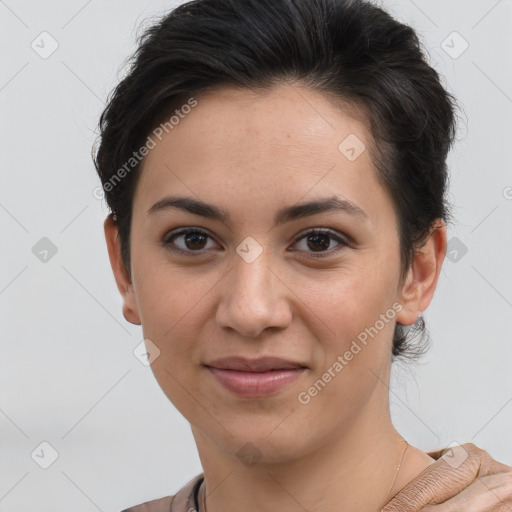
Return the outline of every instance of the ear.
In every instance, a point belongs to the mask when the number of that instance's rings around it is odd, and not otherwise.
[[[129,322],[136,325],[141,325],[140,317],[136,300],[133,289],[133,285],[126,268],[122,261],[120,240],[118,236],[118,227],[111,213],[106,219],[104,223],[104,229],[108,252],[111,265],[117,286],[123,298],[123,316]]]
[[[397,322],[407,326],[415,323],[418,317],[419,313],[424,311],[430,303],[436,288],[439,276],[446,251],[446,227],[445,223],[442,219],[438,219],[429,237],[421,248],[418,248],[410,267],[404,284],[400,292],[399,301],[403,308],[397,315]]]

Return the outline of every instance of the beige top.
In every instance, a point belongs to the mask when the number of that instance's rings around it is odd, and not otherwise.
[[[471,444],[464,444],[466,459],[455,468],[453,460],[443,457],[443,450],[427,453],[436,461],[426,468],[423,472],[410,482],[389,501],[383,510],[385,512],[411,512],[418,511],[425,505],[429,503],[439,503],[456,495],[474,481],[478,474],[479,468],[479,462],[485,452]],[[146,502],[123,510],[122,512],[202,512],[202,508],[199,504],[203,502],[204,485],[201,485],[204,479],[204,472],[193,478],[174,495],[164,497]]]

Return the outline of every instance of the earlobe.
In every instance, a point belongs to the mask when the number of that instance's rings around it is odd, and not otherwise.
[[[114,219],[112,213],[105,219],[104,226],[104,230],[109,258],[118,290],[121,294],[123,301],[123,307],[122,309],[124,318],[129,322],[135,325],[141,325],[140,317],[131,279],[122,260],[121,253],[121,247],[120,240],[118,236],[118,227]]]
[[[443,220],[439,219],[436,223],[430,235],[422,247],[417,250],[410,267],[404,284],[402,288],[400,302],[403,308],[397,315],[397,322],[406,325],[410,325],[416,322],[420,313],[424,311],[430,303],[435,291],[440,273],[446,250],[446,226]]]

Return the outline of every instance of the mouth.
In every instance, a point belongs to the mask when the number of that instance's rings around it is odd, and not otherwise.
[[[204,366],[225,370],[233,370],[247,372],[254,372],[256,373],[277,370],[291,370],[295,369],[306,368],[304,364],[277,357],[263,357],[255,359],[252,359],[240,356],[232,356],[218,359],[206,364]]]
[[[267,357],[256,359],[249,359],[237,356],[219,359],[204,365],[219,384],[229,391],[241,397],[252,398],[258,398],[275,394],[286,388],[306,371],[307,367],[303,364],[275,357]]]

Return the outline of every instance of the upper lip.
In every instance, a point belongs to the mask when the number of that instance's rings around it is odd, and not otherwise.
[[[219,358],[204,365],[219,369],[223,369],[253,372],[263,372],[272,370],[291,369],[305,368],[306,365],[277,357],[265,357],[253,359],[240,356],[231,356],[229,357]]]

